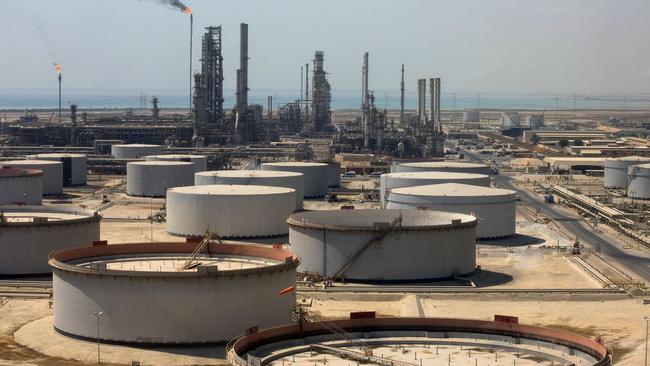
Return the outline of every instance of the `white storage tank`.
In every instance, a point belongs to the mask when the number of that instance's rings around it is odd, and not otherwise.
[[[324,162],[328,167],[328,187],[341,187],[341,165],[339,162],[330,161]]]
[[[628,173],[629,177],[627,191],[627,196],[631,198],[646,199],[650,199],[650,163],[648,164],[643,164],[630,166],[628,169]]]
[[[42,179],[43,183],[43,194],[46,195],[61,194],[63,191],[63,165],[60,161],[37,160],[11,160],[11,161],[2,161],[3,166],[9,166],[17,168],[42,170],[43,175]]]
[[[102,312],[100,338],[105,341],[141,344],[201,344],[226,342],[254,327],[265,328],[290,323],[295,302],[295,292],[279,293],[296,286],[296,269],[300,260],[292,253],[278,249],[251,245],[210,243],[189,266],[185,266],[198,242],[184,243],[144,243],[105,245],[76,248],[55,253],[49,261],[53,274],[54,328],[64,335],[87,339],[98,339],[96,313]]]
[[[63,164],[63,186],[66,187],[81,185],[86,185],[87,165],[87,156],[84,154],[50,153],[42,153],[44,154],[28,155],[27,159],[59,161]]]
[[[134,196],[159,197],[165,196],[167,189],[175,187],[189,186],[193,185],[194,165],[190,162],[166,161],[143,161],[139,162],[131,162],[127,164],[127,194]]]
[[[189,236],[204,235],[207,230],[215,233],[222,237],[254,237],[273,236],[286,234],[288,230],[286,219],[295,210],[295,190],[290,188],[250,185],[203,185],[197,186],[172,188],[167,191],[167,231],[173,235]]]
[[[296,190],[295,199],[296,203],[295,210],[302,210],[303,206],[303,177],[302,173],[279,171],[245,170],[222,170],[218,171],[207,171],[194,174],[194,185],[205,185],[224,184],[231,185],[248,185],[269,186],[290,188]]]
[[[477,218],[465,214],[418,210],[364,210],[316,211],[293,214],[288,220],[290,226],[289,237],[290,249],[302,259],[298,272],[317,275],[336,280],[363,281],[417,281],[437,279],[472,273],[476,266],[475,248]]]
[[[0,205],[11,205],[15,204],[30,205],[41,205],[43,192],[42,171],[34,169],[22,169],[3,166],[0,166]]]
[[[467,173],[430,172],[429,172],[410,172],[406,173],[389,173],[380,175],[380,207],[385,207],[387,196],[392,189],[396,188],[447,183],[459,183],[486,187],[490,187],[490,179],[488,175]]]
[[[463,121],[466,122],[472,123],[476,123],[480,122],[480,110],[475,110],[467,109],[463,111]]]
[[[650,158],[638,156],[628,156],[624,157],[606,159],[604,162],[604,187],[612,189],[626,189],[628,184],[628,168],[633,165],[637,165],[646,163],[650,163]]]
[[[491,173],[491,169],[488,165],[476,163],[445,161],[429,161],[425,162],[413,162],[400,164],[397,168],[397,172],[412,172],[435,171],[482,174],[488,175]]]
[[[457,212],[474,216],[478,218],[477,237],[483,239],[496,238],[510,236],[515,234],[516,220],[516,192],[511,190],[452,183],[410,187],[396,188],[391,191],[386,204],[386,209],[429,209],[435,211]]]
[[[43,206],[0,206],[1,217],[0,222],[0,275],[26,275],[47,274],[52,271],[47,263],[49,254],[53,251],[88,245],[100,239],[100,216],[94,212],[80,209]]]
[[[272,163],[262,163],[262,170],[285,171],[295,172],[303,174],[304,190],[304,197],[324,197],[329,191],[328,187],[330,171],[327,164],[323,163],[309,162],[276,162]]]
[[[171,161],[192,162],[194,165],[194,172],[201,172],[207,170],[207,157],[203,155],[181,154],[168,154],[164,155],[156,155],[146,156],[144,160],[151,161]]]
[[[118,144],[111,146],[111,155],[116,158],[121,159],[138,159],[150,155],[157,155],[161,154],[162,150],[162,145],[144,144]]]

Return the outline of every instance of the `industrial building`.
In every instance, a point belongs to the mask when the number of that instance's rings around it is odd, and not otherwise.
[[[39,160],[32,160],[28,159],[26,160],[19,160],[1,161],[2,165],[23,169],[34,169],[42,171],[43,195],[50,195],[61,194],[63,191],[63,164],[57,161]]]
[[[278,295],[281,290],[295,286],[298,258],[290,252],[274,248],[249,245],[212,243],[193,241],[185,243],[146,243],[87,246],[56,252],[49,260],[53,275],[54,327],[58,332],[73,337],[123,343],[177,345],[225,342],[253,328],[278,326],[289,322],[295,298],[294,294]],[[101,334],[97,332],[97,321],[101,322]]]
[[[223,170],[221,171],[209,171],[196,173],[194,177],[194,182],[196,186],[203,185],[226,184],[224,185],[249,185],[268,186],[289,188],[295,190],[296,207],[296,211],[302,210],[304,197],[303,189],[303,174],[294,172],[263,170]]]
[[[203,155],[183,154],[166,154],[164,155],[155,155],[145,156],[145,160],[150,161],[171,161],[190,162],[194,164],[194,173],[205,171],[207,170],[207,157]]]
[[[61,162],[63,165],[63,186],[66,187],[77,186],[86,184],[87,168],[87,156],[84,154],[60,153],[40,153],[42,154],[28,155],[26,159],[57,161]]]
[[[126,191],[128,195],[134,196],[157,197],[164,197],[166,193],[167,189],[175,187],[192,186],[194,182],[193,178],[195,167],[192,162],[172,161],[143,161],[139,162],[131,162],[127,164],[127,184]]]
[[[556,365],[612,366],[612,354],[601,339],[594,339],[555,329],[520,324],[517,317],[495,315],[495,321],[445,318],[377,318],[373,311],[350,313],[349,319],[326,321],[310,313],[308,309],[304,309],[295,323],[253,332],[236,340],[228,350],[227,358],[233,366],[277,366],[287,363],[297,366],[308,366],[318,362],[335,365],[350,363],[384,365],[412,365],[421,363],[427,365],[513,365],[517,366]]]
[[[43,192],[43,174],[40,170],[32,169],[21,169],[2,166],[0,169],[0,205],[9,205],[13,204],[20,205],[41,205]]]
[[[399,188],[393,188],[387,198],[386,209],[427,209],[435,211],[456,212],[474,216],[478,219],[477,238],[486,239],[510,236],[515,234],[516,220],[516,192],[509,190],[454,183],[439,184]]]
[[[636,165],[650,163],[650,157],[632,156],[628,156],[626,157],[606,159],[604,162],[604,187],[611,189],[626,189],[628,185],[628,168],[633,165]]]
[[[323,197],[329,192],[328,183],[331,179],[329,177],[332,172],[326,163],[306,162],[276,162],[272,163],[262,163],[262,170],[283,171],[295,172],[303,174],[304,190],[304,197]]]
[[[100,238],[100,216],[95,212],[74,208],[70,208],[43,206],[0,206],[0,275],[23,275],[47,274],[52,271],[47,263],[48,256],[51,252],[79,246],[89,245]]]
[[[336,280],[385,282],[398,281],[416,281],[448,278],[473,272],[476,266],[475,246],[477,221],[475,217],[463,214],[420,210],[384,210],[362,209],[361,210],[315,211],[292,214],[289,218],[289,242],[291,249],[302,259],[298,272]]]
[[[490,186],[490,176],[482,174],[461,173],[430,171],[422,172],[390,173],[380,175],[380,206],[384,208],[391,191],[396,188],[447,183],[457,183],[488,187]]]
[[[402,163],[396,166],[396,170],[393,172],[413,172],[436,171],[446,172],[469,173],[489,175],[491,173],[491,169],[488,165],[476,163],[447,161],[435,161],[431,162],[412,162]]]
[[[152,155],[157,155],[161,154],[162,150],[162,145],[144,144],[117,144],[111,146],[111,155],[118,159],[137,159]]]
[[[644,163],[646,164],[633,165],[628,168],[628,177],[629,177],[627,189],[627,196],[631,198],[646,199],[650,199],[650,163]]]
[[[606,158],[600,157],[544,157],[544,162],[550,172],[555,174],[560,173],[567,173],[573,171],[580,171],[584,172],[588,170],[603,170]]]
[[[222,237],[238,238],[243,237],[262,237],[286,234],[288,230],[286,219],[296,208],[296,191],[290,188],[250,185],[203,185],[197,186],[172,188],[167,191],[167,231],[173,235],[190,236],[204,235],[207,229]]]

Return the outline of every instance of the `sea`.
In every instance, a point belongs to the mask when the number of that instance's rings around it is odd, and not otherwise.
[[[650,94],[628,95],[572,95],[481,93],[450,93],[441,95],[441,109],[456,110],[479,108],[485,109],[546,110],[577,109],[650,109]],[[62,89],[62,105],[65,109],[71,104],[76,104],[80,108],[106,109],[143,108],[150,108],[151,96],[158,96],[159,108],[188,108],[190,101],[188,90],[167,89],[163,90],[103,89]],[[58,107],[58,89],[0,89],[0,110],[52,109]],[[260,104],[266,107],[268,96],[272,96],[274,108],[299,98],[300,90],[251,90],[249,94],[249,104]],[[336,90],[332,94],[332,109],[358,109],[361,104],[361,91]],[[380,108],[399,109],[400,101],[399,90],[375,91],[375,104]],[[405,92],[405,109],[417,109],[417,96],[415,92]],[[235,90],[224,90],[224,108],[231,108],[235,102]]]

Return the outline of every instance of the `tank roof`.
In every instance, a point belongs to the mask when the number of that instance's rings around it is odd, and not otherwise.
[[[34,169],[30,169],[14,168],[10,166],[0,165],[1,166],[0,171],[0,178],[24,177],[36,176],[40,176],[43,174],[41,170]]]
[[[150,158],[163,158],[161,159],[168,158],[172,159],[193,158],[208,158],[204,155],[186,154],[160,154],[158,155],[151,155],[145,156],[145,159]]]
[[[294,172],[275,171],[263,170],[219,170],[217,171],[205,171],[196,173],[194,174],[202,176],[221,177],[282,177],[286,177],[290,176],[295,177],[303,175],[302,173]]]
[[[101,216],[92,211],[74,208],[70,208],[43,206],[27,206],[5,205],[0,207],[0,226],[21,226],[44,225],[53,225],[70,222],[89,221],[101,220]]]
[[[112,146],[119,147],[158,147],[162,148],[162,145],[150,144],[117,144]]]
[[[637,164],[630,167],[631,168],[635,168],[646,169],[650,169],[650,163],[646,163],[642,164]]]
[[[383,210],[369,209],[353,210],[330,210],[303,212],[291,215],[287,221],[289,225],[322,229],[341,230],[380,230],[376,227],[376,223],[389,224],[401,215],[402,221],[400,230],[424,230],[451,227],[466,226],[477,226],[477,221],[474,216],[458,213],[435,211],[389,209]],[[454,224],[452,220],[460,220],[459,224]]]
[[[215,185],[210,185],[190,186],[170,188],[168,192],[180,193],[196,195],[210,195],[233,196],[246,196],[265,195],[282,194],[295,192],[295,189],[271,186],[251,185],[237,185],[217,184]]]
[[[156,243],[137,243],[93,246],[75,248],[54,253],[48,261],[53,268],[74,272],[124,276],[175,277],[214,277],[222,275],[247,275],[298,267],[299,258],[291,252],[276,248],[259,246],[252,244],[237,244],[230,242],[224,244],[210,243],[206,249],[209,255],[202,254],[193,259],[198,265],[187,270],[181,269],[201,242],[194,241],[190,242]],[[99,264],[101,269],[96,268]]]
[[[391,173],[381,174],[392,178],[415,179],[471,179],[484,178],[489,177],[488,175],[475,173],[451,172],[435,171],[425,171],[421,172],[407,172]]]
[[[445,183],[441,184],[437,184],[409,187],[395,188],[391,190],[391,194],[398,194],[420,196],[442,196],[465,197],[494,196],[501,196],[516,195],[515,191],[504,189],[478,186],[465,184],[453,183]]]
[[[31,158],[31,156],[39,158],[85,158],[88,156],[84,154],[66,153],[40,153],[38,154],[30,155]]]
[[[127,163],[127,165],[150,166],[187,166],[189,165],[194,166],[192,162],[174,161],[166,161],[153,160],[149,161],[141,161],[131,162]]]
[[[23,160],[17,160],[1,161],[0,164],[7,166],[8,165],[14,165],[18,164],[23,165],[58,165],[63,164],[59,161],[45,160],[30,159],[27,159]]]
[[[272,162],[268,163],[263,163],[263,165],[274,166],[282,166],[301,167],[310,167],[323,166],[327,166],[327,164],[325,163],[311,162]]]
[[[464,162],[448,161],[429,161],[427,162],[417,162],[401,163],[400,166],[408,167],[427,168],[483,168],[488,166],[484,164]]]

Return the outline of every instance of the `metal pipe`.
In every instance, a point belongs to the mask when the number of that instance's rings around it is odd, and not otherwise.
[[[192,89],[193,81],[192,63],[193,41],[193,15],[194,14],[190,13],[190,17],[189,50],[189,102],[189,106],[190,112],[192,111],[193,97]]]

